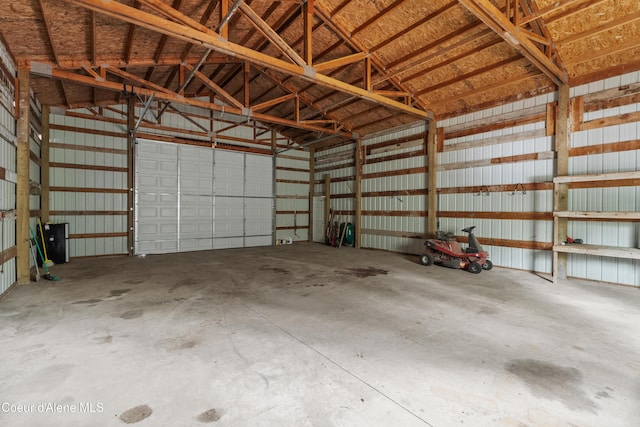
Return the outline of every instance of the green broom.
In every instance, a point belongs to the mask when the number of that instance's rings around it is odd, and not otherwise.
[[[42,275],[43,278],[47,280],[54,281],[59,281],[61,277],[54,275],[50,273],[39,245],[38,240],[34,232],[30,227],[29,229],[32,237],[35,242],[35,243],[38,253],[43,261],[43,267],[46,273],[46,274]]]

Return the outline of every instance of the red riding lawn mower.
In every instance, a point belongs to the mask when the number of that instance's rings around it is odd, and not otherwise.
[[[464,269],[474,274],[478,274],[484,270],[491,270],[493,266],[492,262],[488,259],[489,253],[483,250],[481,245],[473,233],[474,226],[460,230],[469,234],[468,241],[468,246],[464,251],[456,240],[454,234],[447,232],[437,231],[435,239],[428,239],[425,243],[426,251],[420,258],[420,263],[427,266],[434,264],[445,266],[451,268]]]

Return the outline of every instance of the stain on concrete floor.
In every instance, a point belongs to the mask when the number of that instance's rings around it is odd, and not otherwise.
[[[198,421],[202,423],[211,423],[220,420],[221,416],[221,415],[216,409],[212,408],[198,415],[197,420]]]
[[[595,413],[599,406],[588,397],[587,393],[581,388],[583,380],[583,373],[576,368],[559,366],[548,362],[531,359],[515,359],[506,364],[506,370],[516,376],[526,384],[533,395],[562,402],[568,409],[586,411]]]
[[[119,416],[120,420],[127,424],[132,424],[137,423],[149,417],[153,412],[151,408],[147,405],[140,405],[126,411]]]
[[[133,309],[135,310],[130,310],[123,313],[120,317],[123,319],[128,320],[138,318],[142,316],[145,310],[141,309]]]
[[[353,276],[359,278],[365,278],[374,277],[380,275],[387,275],[388,271],[381,269],[373,267],[368,267],[366,268],[349,268],[345,270],[339,271],[337,272],[341,274]]]

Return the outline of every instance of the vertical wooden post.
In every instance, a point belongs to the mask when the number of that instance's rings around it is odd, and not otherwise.
[[[128,252],[129,256],[134,255],[134,229],[135,223],[134,212],[135,158],[135,135],[134,131],[135,125],[135,97],[131,95],[128,99],[127,122],[127,155],[128,169],[127,184],[128,192],[127,207],[128,215],[127,220],[128,240]]]
[[[41,218],[44,223],[49,222],[50,212],[50,126],[50,107],[47,105],[42,105],[42,126],[41,155],[41,175],[40,179],[41,183]]]
[[[228,15],[229,11],[229,2],[224,0],[219,2],[220,6],[220,13],[219,20],[220,22]],[[222,29],[220,31],[220,36],[227,40],[228,40],[229,36],[229,25],[224,25]]]
[[[312,46],[312,37],[314,8],[314,0],[307,0],[306,3],[303,3],[304,13],[303,20],[304,18],[304,42],[303,51],[304,59],[308,66],[312,66],[313,59]]]
[[[356,141],[355,156],[355,214],[355,244],[356,248],[361,248],[362,212],[362,142],[362,138],[358,137]]]
[[[277,210],[278,206],[277,199],[277,133],[275,130],[271,130],[270,137],[271,142],[272,160],[272,185],[273,201],[272,222],[272,245],[276,245],[277,233]],[[255,131],[254,133],[254,139],[255,137]],[[295,199],[293,203],[296,203]]]
[[[330,216],[330,198],[331,194],[330,189],[330,175],[328,174],[324,174],[324,190],[325,200],[324,213],[325,219],[324,224],[328,224]]]
[[[29,197],[30,193],[29,177],[30,161],[30,66],[21,66],[18,70],[18,103],[17,108],[18,112],[17,133],[17,161],[16,168],[17,174],[16,197],[16,235],[17,257],[16,266],[17,284],[21,285],[30,283],[30,262],[29,245],[30,233],[29,229],[30,213]]]
[[[429,129],[426,129],[427,160],[428,164],[427,169],[428,180],[427,187],[427,234],[431,237],[435,236],[437,229],[437,178],[437,150],[438,142],[436,136],[436,120],[430,120],[426,123]]]
[[[310,147],[309,154],[309,212],[308,219],[309,217],[308,242],[313,242],[314,209],[315,189],[315,149]]]
[[[555,147],[557,156],[556,163],[556,176],[564,176],[569,174],[569,136],[568,131],[571,112],[569,84],[564,84],[558,87],[558,103],[556,124]],[[568,184],[556,184],[554,187],[554,211],[568,211]],[[553,257],[553,269],[554,283],[558,279],[566,279],[567,275],[567,264],[568,254],[554,252]],[[568,223],[568,218],[559,218],[554,223],[554,242],[560,242],[564,241],[567,235]]]

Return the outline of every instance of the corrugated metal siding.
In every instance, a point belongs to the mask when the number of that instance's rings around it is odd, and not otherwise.
[[[309,195],[309,151],[290,150],[276,157],[276,182],[275,186],[276,196],[276,240],[308,241],[309,235],[309,212],[310,208]]]
[[[567,275],[574,277],[640,286],[640,261],[625,259],[569,254]],[[569,209],[579,211],[640,211],[640,186],[628,187],[569,189]],[[585,243],[600,245],[628,247],[640,247],[640,224],[632,222],[568,221],[568,232],[571,237],[583,239]],[[570,175],[634,171],[640,170],[640,150],[634,150],[570,157],[569,171]],[[617,142],[634,141],[640,139],[640,121],[627,123],[574,132],[571,135],[571,147],[598,146]],[[571,96],[578,96],[591,94],[640,82],[640,72],[634,72],[572,88]],[[606,118],[640,111],[640,103],[590,112],[586,112],[583,117],[584,121]]]
[[[114,255],[127,253],[127,193],[127,172],[77,169],[70,167],[50,167],[50,185],[53,189],[50,194],[50,221],[54,223],[69,223],[70,243],[70,257]],[[51,114],[49,119],[52,126],[50,133],[50,142],[56,145],[50,149],[50,162],[77,165],[86,165],[102,167],[127,168],[127,156],[123,153],[91,151],[95,148],[126,150],[127,141],[122,124]],[[91,234],[119,233],[118,237],[92,237]],[[87,150],[57,146],[65,144],[91,148]],[[77,131],[55,129],[55,124],[77,129]],[[123,134],[119,137],[111,135],[90,133],[94,131]],[[117,193],[110,193],[109,190],[121,190]]]
[[[4,46],[0,43],[0,61],[13,76],[6,76],[0,72],[0,167],[4,170],[5,178],[0,180],[0,252],[16,246],[16,237],[15,233],[16,225],[14,212],[16,207],[16,122],[14,116],[14,108],[15,90],[14,81],[11,77],[16,77],[16,68]],[[16,258],[0,260],[0,295],[9,289],[16,281]]]

